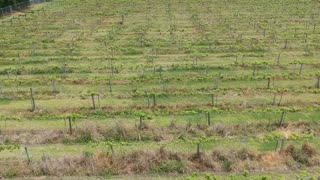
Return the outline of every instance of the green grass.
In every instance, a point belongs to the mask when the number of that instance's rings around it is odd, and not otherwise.
[[[205,136],[216,140],[205,143],[203,147],[207,154],[218,148],[224,150],[246,147],[257,152],[272,153],[275,145],[274,136],[287,134],[289,143],[300,146],[306,141],[319,148],[318,136],[320,115],[319,106],[319,90],[316,85],[319,74],[320,42],[319,13],[320,3],[312,0],[246,0],[232,1],[222,0],[186,1],[164,0],[135,1],[121,0],[117,1],[109,0],[101,1],[55,0],[14,15],[0,18],[0,119],[0,145],[18,144],[29,147],[34,163],[45,153],[55,158],[79,155],[85,152],[95,153],[106,148],[92,146],[88,141],[93,138],[96,144],[111,139],[118,145],[121,141],[129,142],[128,146],[114,146],[118,155],[145,150],[159,150],[164,143],[169,151],[193,154],[197,148],[190,142]],[[0,151],[0,168],[8,162],[10,168],[13,164],[8,159],[21,161],[25,156],[23,149],[11,151]],[[159,179],[165,178],[169,172],[178,170],[187,165],[174,161],[169,161],[152,169],[153,174],[165,173]],[[68,123],[60,115],[77,114],[82,115],[73,122],[74,134],[68,135]],[[36,107],[36,111],[31,113],[30,88],[33,88]],[[97,109],[93,111],[90,93],[98,93],[101,99],[95,99]],[[287,111],[283,127],[277,127],[283,110]],[[143,122],[147,125],[146,129],[138,130],[139,118],[145,115]],[[203,112],[211,112],[211,127],[206,126],[206,116]],[[22,176],[13,171],[8,171],[5,177]],[[212,106],[211,94],[218,96],[217,103]],[[57,141],[51,141],[52,136],[60,134]],[[267,89],[268,77],[272,78],[270,88]],[[42,143],[37,143],[37,138],[47,139]],[[153,93],[156,98],[156,104],[153,108]],[[58,92],[53,92],[53,80]],[[137,140],[140,131],[143,141]],[[112,93],[110,93],[109,79],[111,79]],[[24,142],[31,137],[35,138],[30,140],[30,144]],[[176,129],[171,126],[174,118]],[[230,177],[221,174],[221,179]],[[309,134],[314,138],[304,138]],[[283,96],[279,106],[280,97],[283,92]],[[273,105],[274,94],[277,99]],[[124,136],[119,131],[126,131]],[[24,13],[28,15],[18,16]]]

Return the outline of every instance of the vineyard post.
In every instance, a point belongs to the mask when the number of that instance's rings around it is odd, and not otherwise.
[[[141,131],[142,130],[138,129],[138,140],[141,141]]]
[[[276,98],[277,94],[275,93],[273,98],[273,102],[272,105],[276,105]]]
[[[140,115],[139,120],[139,124],[137,128],[138,134],[138,139],[140,142],[142,138],[141,137],[141,133],[144,127],[142,126],[144,126],[143,121],[143,115]]]
[[[21,59],[21,55],[22,54],[18,53],[18,60],[20,68],[22,65]]]
[[[143,118],[144,117],[140,116],[139,123],[139,130],[142,130],[143,128]]]
[[[36,107],[35,108],[36,104],[35,106],[35,101],[33,95],[33,90],[34,89],[30,88],[30,92],[31,106],[31,112],[34,112]]]
[[[186,126],[186,130],[190,129],[192,125],[191,120],[189,120]]]
[[[157,95],[153,94],[153,107],[156,107],[156,96]]]
[[[215,78],[214,85],[214,89],[218,89],[219,87],[219,79],[217,78]]]
[[[300,63],[299,75],[303,74],[302,73],[303,65],[303,63]]]
[[[282,101],[283,95],[283,91],[280,96],[280,99],[278,103],[278,106],[280,106]]]
[[[286,113],[286,111],[282,111],[281,117],[279,123],[278,127],[281,127],[282,126],[285,119]]]
[[[320,75],[318,75],[317,78],[317,89],[320,89]]]
[[[256,64],[254,64],[253,67],[253,71],[252,76],[256,76]]]
[[[165,81],[161,76],[160,82],[162,85],[162,89],[164,92],[165,88]]]
[[[112,93],[112,86],[111,77],[109,80],[109,92]]]
[[[308,34],[306,32],[305,34],[305,43],[307,43],[308,38]]]
[[[280,64],[280,60],[281,54],[279,53],[277,57],[277,63],[276,63],[278,67]]]
[[[110,66],[111,70],[111,75],[114,76],[114,69],[113,64],[113,60],[111,59],[110,61],[111,65],[110,63],[111,68]],[[115,50],[111,51],[114,52],[114,51]],[[113,54],[112,56],[114,56]]]
[[[27,163],[29,166],[31,159],[30,161],[30,157],[29,152],[27,147],[25,147],[25,152],[27,159]]]
[[[215,95],[213,94],[211,94],[211,104],[213,108],[215,105],[215,97],[214,99]]]
[[[113,158],[115,156],[115,152],[112,144],[109,145],[109,146],[111,150],[112,156]]]
[[[215,105],[218,106],[218,95],[215,95]]]
[[[35,54],[35,49],[34,44],[31,51],[31,56],[33,57]]]
[[[288,45],[288,39],[285,39],[285,42],[284,49],[287,49]]]
[[[281,154],[283,155],[284,151],[284,147],[285,141],[286,140],[284,136],[281,140],[281,144],[280,153]]]
[[[145,91],[145,96],[147,97],[148,107],[149,109],[150,107],[150,101],[149,96],[147,91]]]
[[[100,99],[100,94],[96,95],[98,96],[98,107],[101,108]]]
[[[54,94],[58,92],[57,89],[56,85],[56,81],[54,80],[52,80],[53,94],[54,92]]]
[[[68,117],[69,125],[69,130],[70,134],[73,134],[72,125],[72,118],[70,117]]]
[[[160,66],[159,71],[159,76],[161,80],[162,77],[162,66]]]
[[[175,117],[173,113],[171,113],[171,120],[170,127],[172,128],[176,128],[176,122]]]
[[[197,149],[196,156],[199,160],[200,156],[200,143],[197,143]]]
[[[95,98],[95,94],[93,93],[92,92],[91,96],[93,108],[93,110],[96,110]]]
[[[207,112],[207,125],[210,126],[211,125],[211,121],[210,112]]]
[[[267,89],[270,89],[271,78],[269,76],[267,80],[268,80],[267,86]]]
[[[63,73],[64,74],[63,77],[66,78],[67,76],[67,66],[66,68],[67,64],[65,63],[64,62]]]
[[[277,138],[274,140],[276,141],[275,150],[273,151],[277,151],[279,142],[279,139]]]

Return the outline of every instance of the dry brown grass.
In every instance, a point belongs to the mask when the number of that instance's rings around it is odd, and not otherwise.
[[[107,124],[87,123],[80,127],[75,127],[72,135],[70,135],[67,128],[63,130],[44,130],[22,131],[5,131],[0,134],[0,144],[4,144],[7,142],[21,144],[44,144],[70,142],[76,142],[84,136],[90,137],[92,141],[98,142],[106,140],[112,140],[116,139],[127,140],[138,140],[139,133],[138,124],[120,122],[122,121],[117,121],[114,125],[108,126]],[[236,124],[227,125],[219,123],[208,126],[203,123],[198,125],[190,124],[182,126],[164,126],[160,128],[144,121],[143,128],[140,132],[141,140],[147,139],[159,142],[166,142],[181,138],[190,138],[203,136],[210,137],[222,137],[220,138],[228,137],[243,136],[262,135],[268,132],[278,130],[278,123],[258,123]],[[316,137],[319,131],[320,131],[319,126],[312,123],[303,123],[297,122],[295,123],[288,123],[286,127],[283,127],[278,131],[288,137],[293,133],[306,133],[313,132]]]
[[[44,155],[41,160],[33,161],[28,166],[26,162],[10,163],[5,166],[1,166],[0,175],[5,176],[7,172],[13,172],[18,176],[86,176],[111,174],[118,175],[147,174],[153,172],[155,168],[159,171],[158,167],[166,167],[169,162],[182,162],[180,165],[182,170],[170,169],[166,169],[166,173],[191,173],[196,171],[227,172],[231,171],[236,172],[241,172],[244,170],[266,171],[264,170],[285,170],[296,169],[302,166],[293,155],[298,151],[294,146],[290,145],[286,148],[284,156],[276,152],[261,153],[245,148],[234,150],[216,149],[211,154],[201,153],[199,157],[194,154],[178,153],[168,151],[163,147],[158,151],[138,151],[128,154],[113,157],[110,153],[100,151],[93,154],[85,154],[77,156],[66,156],[58,158],[52,158]],[[308,144],[304,144],[300,152],[308,158],[308,167],[318,166],[320,163],[320,157],[318,157],[315,149]]]

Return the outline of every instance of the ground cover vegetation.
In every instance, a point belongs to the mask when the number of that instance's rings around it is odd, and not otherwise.
[[[0,19],[0,177],[81,176],[146,179],[269,179],[316,178],[319,173],[320,157],[320,60],[320,2],[316,0],[148,0],[106,0],[102,1],[82,0],[55,0]]]

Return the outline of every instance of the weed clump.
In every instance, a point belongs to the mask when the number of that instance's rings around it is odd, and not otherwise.
[[[309,166],[311,165],[312,159],[317,153],[315,148],[311,145],[308,143],[304,143],[301,148],[301,149],[296,148],[294,145],[290,144],[285,150],[285,154],[287,157],[291,157],[292,159],[298,163]]]

